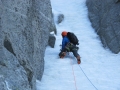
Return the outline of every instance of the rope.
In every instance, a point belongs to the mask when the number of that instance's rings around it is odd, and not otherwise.
[[[81,70],[84,74],[88,80],[96,90],[98,90],[88,77],[80,66],[81,65],[77,65],[79,66]],[[73,73],[75,84],[76,90],[77,90],[76,82],[74,73],[73,64],[72,66]],[[72,63],[72,59],[71,57],[71,61]]]
[[[84,74],[88,80],[96,90],[98,90],[95,86],[87,76],[83,70],[80,66],[81,65],[78,65]]]
[[[75,86],[76,90],[79,90],[77,88],[75,75],[74,72],[73,66],[72,64],[72,69],[74,78]],[[71,64],[72,62],[72,57],[71,59]]]

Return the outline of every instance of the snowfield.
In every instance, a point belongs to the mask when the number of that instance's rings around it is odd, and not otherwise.
[[[57,19],[58,14],[63,14],[64,16],[64,21],[61,23],[56,25],[57,31],[57,35],[55,35],[56,39],[55,48],[52,48],[48,46],[46,50],[44,60],[45,58],[45,64],[43,76],[41,81],[36,80],[37,86],[36,84],[37,90],[120,90],[120,53],[118,54],[114,54],[108,49],[103,48],[103,47],[99,38],[99,37],[94,31],[88,18],[88,13],[86,3],[85,5],[86,0],[51,0],[52,10],[54,14],[54,20],[56,24]],[[61,59],[58,56],[58,55],[60,51],[60,46],[59,46],[62,42],[61,32],[65,30],[68,31],[73,32],[75,33],[79,40],[79,49],[78,53],[80,54],[81,58],[81,63],[79,66],[76,59],[73,55],[72,53],[68,53],[65,58]]]

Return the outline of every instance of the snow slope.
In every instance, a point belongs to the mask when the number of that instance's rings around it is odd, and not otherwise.
[[[55,24],[57,19],[56,18],[58,14],[64,14],[65,19],[62,23],[58,25],[56,23],[57,31],[55,48],[53,48],[47,47],[45,54],[45,67],[42,79],[41,81],[36,80],[37,84],[37,90],[120,90],[120,53],[118,54],[114,54],[108,49],[104,49],[102,45],[98,35],[94,32],[94,30],[91,26],[91,24],[88,18],[87,12],[87,8],[85,4],[85,0],[51,0],[52,8],[55,18]],[[72,53],[70,53],[63,59],[59,59],[58,55],[60,51],[60,45],[62,41],[61,32],[64,30],[74,32],[77,36],[79,40],[80,45],[79,46],[79,53],[81,57],[81,63],[82,64],[78,65],[76,60]]]

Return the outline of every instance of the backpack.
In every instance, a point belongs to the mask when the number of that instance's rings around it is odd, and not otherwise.
[[[75,34],[71,32],[69,32],[68,31],[67,36],[71,43],[73,43],[75,45],[79,45],[78,41],[79,43],[79,41]]]

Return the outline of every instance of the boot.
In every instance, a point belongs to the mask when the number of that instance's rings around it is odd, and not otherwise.
[[[80,64],[81,63],[80,56],[77,56],[77,63]]]

